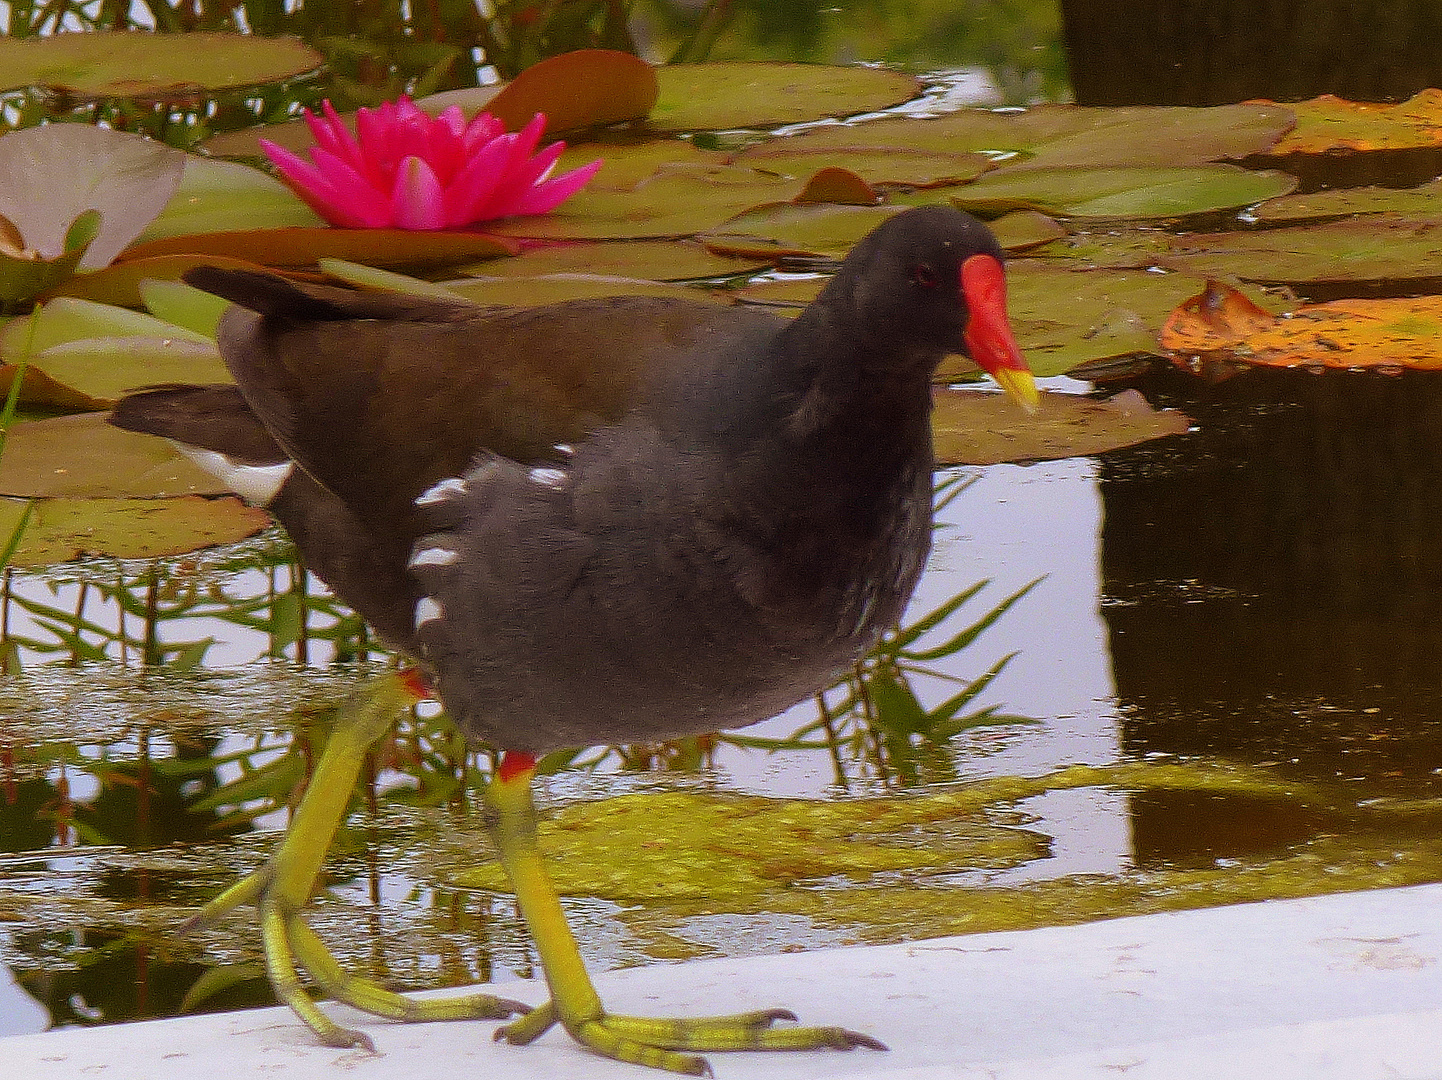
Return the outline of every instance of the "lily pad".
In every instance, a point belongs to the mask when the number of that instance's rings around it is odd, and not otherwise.
[[[822,127],[783,137],[779,144],[791,151],[859,147],[958,154],[982,152],[1022,155],[1006,164],[1029,164],[1034,167],[1184,166],[1245,157],[1267,151],[1294,124],[1291,112],[1283,106],[1247,104],[1204,109],[1146,107],[1124,108],[1089,108],[1066,105],[1041,106],[1021,112],[1001,113],[983,110],[962,110],[932,119],[891,117],[839,126]]]
[[[132,237],[140,244],[172,237],[204,233],[289,227],[323,227],[326,223],[283,183],[263,171],[236,163],[186,155],[184,159],[184,170],[172,197],[142,231]]]
[[[174,236],[134,245],[123,254],[126,260],[175,255],[218,255],[275,267],[312,267],[322,258],[339,258],[387,268],[414,269],[451,265],[480,258],[513,254],[518,248],[513,242],[489,233],[295,227],[214,232]]]
[[[797,204],[820,203],[866,206],[878,205],[882,198],[868,182],[858,175],[844,168],[830,166],[821,169],[807,181],[803,189],[793,200]]]
[[[522,71],[485,105],[485,109],[503,121],[509,130],[521,130],[538,112],[547,115],[547,134],[646,118],[658,100],[657,70],[634,55],[614,50],[589,49],[573,51],[545,59]]]
[[[1024,208],[1072,217],[1098,217],[1131,219],[1172,218],[1243,207],[1293,191],[1297,179],[1276,171],[1254,172],[1223,164],[1180,167],[1153,166],[1130,168],[1025,168],[997,170],[951,193],[951,201],[960,208],[985,214]]]
[[[690,236],[711,230],[742,211],[773,200],[794,198],[802,186],[796,182],[770,178],[753,170],[722,166],[701,171],[665,171],[639,185],[633,192],[583,190],[553,212],[540,216],[516,218],[486,224],[487,231],[502,236],[547,239],[636,239]]]
[[[136,308],[144,305],[140,287],[145,280],[179,281],[184,273],[200,265],[257,271],[265,269],[256,263],[217,255],[173,255],[126,260],[92,273],[78,274],[63,281],[44,295],[46,300],[63,296],[113,306]]]
[[[933,424],[937,462],[941,464],[991,464],[1093,455],[1160,437],[1184,433],[1192,426],[1189,418],[1173,410],[1156,411],[1136,391],[1129,391],[1103,402],[1077,396],[1043,392],[1037,413],[1028,415],[1002,394],[939,388],[934,393]]]
[[[838,168],[853,173],[872,185],[926,187],[960,184],[974,179],[994,166],[993,159],[981,154],[958,154],[890,148],[874,149],[863,146],[792,150],[787,147],[788,139],[777,139],[748,149],[733,157],[733,163],[803,180],[826,168]]]
[[[712,253],[696,241],[639,241],[621,242],[577,242],[529,249],[512,258],[490,260],[458,268],[458,272],[475,276],[516,278],[565,273],[583,273],[626,278],[641,278],[656,281],[679,281],[726,277],[753,272],[768,265],[768,259],[731,257]]]
[[[1373,213],[1389,213],[1423,216],[1435,213],[1442,204],[1442,180],[1436,180],[1411,189],[1372,187],[1326,190],[1285,196],[1265,201],[1253,209],[1252,214],[1256,221],[1266,224],[1298,221],[1315,218],[1331,218]]]
[[[1342,150],[1392,150],[1442,146],[1442,90],[1428,88],[1407,101],[1395,104],[1347,101],[1330,95],[1287,105],[1296,114],[1296,128],[1272,148],[1275,154],[1301,153],[1316,154]]]
[[[1299,284],[1325,282],[1396,281],[1442,277],[1442,217],[1394,217],[1390,215],[1372,215],[1366,218],[1260,231],[1189,235],[1175,239],[1173,254],[1158,261],[1163,265],[1201,277],[1233,278],[1246,281]]]
[[[236,542],[269,527],[269,515],[233,497],[212,499],[190,496],[172,499],[50,499],[38,501],[11,565],[26,567],[46,566],[87,556],[126,558],[150,558],[182,554],[208,547]],[[9,537],[21,519],[27,500],[4,499],[0,501],[0,532]]]
[[[1178,358],[1222,355],[1242,363],[1268,366],[1347,369],[1380,367],[1442,370],[1442,296],[1379,299],[1349,299],[1300,307],[1284,316],[1274,316],[1254,305],[1239,290],[1211,281],[1204,292],[1183,303],[1167,321],[1161,343]]]
[[[22,39],[0,36],[0,89],[44,87],[82,98],[114,97],[152,99],[283,81],[316,69],[324,63],[324,56],[297,39],[221,33],[154,34],[142,32],[83,32]]]
[[[706,169],[727,164],[728,155],[723,152],[698,148],[692,141],[673,138],[640,138],[624,132],[603,132],[588,137],[585,141],[569,144],[556,165],[556,173],[565,172],[597,159],[603,160],[603,166],[587,186],[588,191],[631,191],[643,182],[671,168]]]
[[[15,311],[50,288],[72,276],[91,245],[101,225],[101,216],[98,211],[88,210],[75,219],[64,238],[62,254],[48,259],[32,249],[27,250],[19,231],[7,220],[0,216],[0,309]]]
[[[704,235],[702,239],[710,251],[737,256],[842,256],[858,241],[888,218],[905,208],[897,206],[851,206],[827,204],[798,205],[789,203],[777,203],[759,207],[733,217]]]
[[[1068,236],[1067,229],[1051,217],[1036,211],[1021,210],[1010,212],[989,223],[992,231],[1005,251],[1012,252],[1031,249],[1052,243]]]
[[[583,274],[557,274],[520,278],[472,279],[445,283],[448,290],[480,304],[512,306],[533,306],[565,300],[625,295],[666,297],[728,304],[732,302],[730,295],[721,291],[701,289],[663,282]]]
[[[885,109],[911,99],[920,94],[920,82],[910,75],[877,68],[778,63],[703,63],[666,65],[656,70],[660,93],[649,119],[654,130],[671,132],[741,128],[768,128]]]
[[[16,226],[28,247],[51,259],[65,252],[67,233],[80,215],[93,210],[102,215],[98,232],[78,266],[83,269],[103,268],[158,215],[177,189],[184,168],[185,154],[142,137],[81,124],[52,124],[15,131],[0,138],[0,214]]]
[[[104,412],[88,413],[14,424],[9,430],[0,464],[0,496],[27,498],[153,498],[224,494],[229,490],[184,457],[166,440],[122,430],[108,423]]]

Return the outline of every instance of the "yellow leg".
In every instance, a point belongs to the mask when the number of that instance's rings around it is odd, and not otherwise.
[[[226,912],[250,902],[258,905],[267,974],[279,1001],[287,1005],[329,1046],[375,1048],[368,1035],[337,1025],[309,999],[302,987],[299,971],[304,969],[326,995],[363,1011],[396,1020],[419,1021],[509,1017],[527,1011],[527,1005],[488,994],[473,994],[450,999],[419,1002],[391,992],[371,981],[347,974],[300,915],[311,895],[330,846],[341,823],[368,747],[387,730],[394,717],[414,700],[414,691],[405,675],[389,675],[368,686],[347,702],[281,845],[263,869],[241,880],[204,906],[188,924],[191,928],[209,924]]]
[[[529,1043],[558,1021],[581,1044],[607,1057],[688,1075],[711,1075],[707,1060],[687,1051],[850,1049],[860,1046],[881,1050],[887,1048],[874,1038],[837,1027],[772,1028],[775,1021],[796,1019],[788,1010],[778,1009],[727,1016],[687,1019],[645,1018],[607,1014],[588,976],[538,847],[534,804],[530,793],[535,763],[528,755],[508,754],[487,791],[488,821],[503,865],[515,889],[520,909],[534,940],[551,993],[550,1002],[498,1030],[495,1037],[517,1044]]]

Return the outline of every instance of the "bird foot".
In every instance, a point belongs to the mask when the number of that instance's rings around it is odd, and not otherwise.
[[[692,1018],[650,1018],[603,1013],[599,1016],[563,1023],[573,1038],[599,1054],[624,1062],[657,1068],[684,1075],[713,1076],[709,1063],[695,1052],[759,1051],[869,1048],[882,1051],[888,1048],[872,1036],[833,1026],[775,1028],[776,1021],[796,1021],[796,1015],[789,1010],[778,1008],[734,1015]],[[516,1045],[527,1045],[561,1020],[553,1002],[548,1002],[495,1031],[494,1038]]]
[[[267,976],[279,1001],[292,1009],[326,1046],[375,1050],[368,1035],[336,1024],[315,1004],[302,986],[300,971],[304,971],[325,995],[372,1015],[408,1023],[468,1019],[505,1019],[529,1011],[527,1004],[480,992],[447,999],[416,1001],[386,989],[375,982],[347,973],[300,914],[312,893],[329,846],[342,820],[367,747],[386,729],[397,710],[411,699],[403,677],[389,676],[357,695],[344,709],[289,830],[266,866],[242,879],[202,907],[182,928],[189,931],[209,926],[234,909],[253,903],[258,909]]]

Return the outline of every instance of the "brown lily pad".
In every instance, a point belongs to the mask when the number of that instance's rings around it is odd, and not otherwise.
[[[590,49],[575,51],[544,59],[524,70],[485,104],[485,109],[504,122],[508,130],[520,130],[538,113],[546,114],[548,134],[645,118],[656,103],[659,91],[655,68],[632,54],[612,50]]]
[[[1044,460],[1093,455],[1160,437],[1184,433],[1192,426],[1189,418],[1173,410],[1156,411],[1134,390],[1102,402],[1074,395],[1043,392],[1037,413],[1027,414],[1001,393],[939,388],[934,391],[933,426],[937,461],[941,464],[989,464]]]
[[[76,275],[64,281],[44,295],[44,300],[62,296],[117,306],[138,308],[144,304],[140,288],[142,282],[148,280],[179,281],[184,273],[200,265],[215,266],[231,269],[263,270],[259,264],[224,256],[191,254],[150,257],[123,261],[96,272]]]
[[[233,497],[213,499],[190,496],[173,499],[47,499],[37,501],[12,563],[24,567],[46,566],[88,556],[127,558],[151,558],[182,554],[214,546],[233,543],[264,530],[271,523],[268,514]],[[22,518],[28,500],[0,499],[0,535],[10,536]]]

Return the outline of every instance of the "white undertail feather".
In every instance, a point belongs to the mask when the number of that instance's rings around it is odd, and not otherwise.
[[[171,440],[173,445],[200,468],[220,481],[250,504],[256,506],[266,506],[273,500],[294,469],[296,464],[289,460],[270,465],[247,465],[217,451],[198,448]]]

